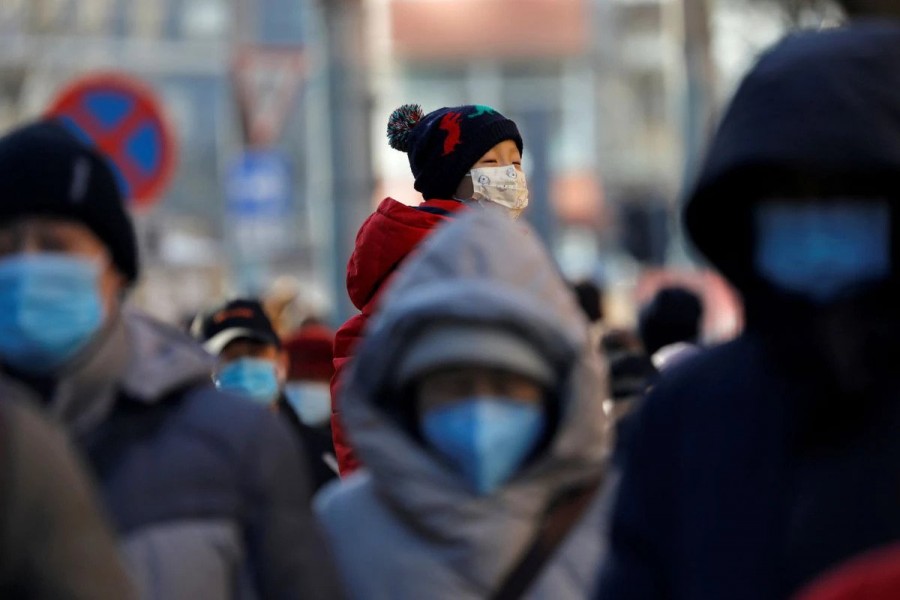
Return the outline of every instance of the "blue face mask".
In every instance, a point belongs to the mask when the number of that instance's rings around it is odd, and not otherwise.
[[[105,314],[103,303],[99,293],[100,263],[85,258],[59,253],[34,253],[14,255],[0,260],[0,360],[25,373],[40,375],[49,373],[69,360],[81,350],[101,327]]]
[[[891,273],[890,209],[884,202],[838,202],[807,204],[783,201],[770,201],[758,206],[755,215],[757,238],[755,248],[755,267],[761,276],[772,284],[786,291],[803,295],[817,302],[823,303],[833,300],[846,291],[860,285],[886,279]]]
[[[247,396],[253,400],[262,403],[269,403],[274,401],[279,393],[279,383],[275,364],[269,360],[250,358],[240,358],[225,365],[218,371],[215,381],[217,388]]]
[[[528,455],[534,450],[545,432],[546,418],[541,407],[511,399],[492,397],[475,397],[456,402],[426,412],[422,418],[421,426],[423,435],[427,442],[449,460],[470,483],[478,494],[485,495],[490,494],[514,474]]]
[[[319,427],[329,423],[331,415],[331,401],[329,385],[325,383],[313,382],[289,382],[285,387],[284,391],[288,402],[303,423],[312,427]]]

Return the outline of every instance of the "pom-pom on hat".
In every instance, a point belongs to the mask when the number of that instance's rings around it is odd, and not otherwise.
[[[462,179],[475,162],[496,144],[511,139],[522,152],[523,142],[515,123],[491,107],[483,105],[468,105],[440,108],[426,115],[419,105],[407,104],[395,110],[388,120],[387,135],[391,147],[407,153],[412,172],[415,177],[415,189],[422,193],[425,199],[448,199],[452,197]]]

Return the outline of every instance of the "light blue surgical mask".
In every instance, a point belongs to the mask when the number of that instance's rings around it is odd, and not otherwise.
[[[541,440],[546,427],[546,419],[542,407],[507,398],[482,396],[465,399],[427,411],[422,417],[421,426],[425,440],[452,463],[480,495],[488,495],[494,491],[515,473]]]
[[[878,282],[890,276],[891,263],[890,209],[885,202],[861,201],[801,203],[786,201],[771,201],[760,204],[754,215],[757,234],[754,261],[758,273],[773,285],[786,291],[799,294],[819,303],[829,302],[848,290],[863,284]]]
[[[104,322],[105,312],[99,289],[102,264],[98,261],[68,254],[47,252],[15,254],[0,260],[0,360],[18,370],[27,374],[41,375],[49,373],[75,356],[92,338]]]
[[[279,382],[276,365],[272,361],[261,359],[246,357],[235,360],[224,365],[219,369],[215,377],[215,381],[217,388],[246,396],[257,402],[264,403],[270,403],[277,399],[279,392]]]
[[[286,383],[284,392],[289,404],[303,423],[312,427],[324,426],[330,422],[331,412],[331,401],[329,384],[322,382],[308,382],[296,381]]]

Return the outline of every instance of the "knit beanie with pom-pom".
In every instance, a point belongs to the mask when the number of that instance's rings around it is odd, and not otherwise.
[[[472,166],[492,147],[505,140],[512,140],[522,153],[523,142],[515,123],[490,107],[482,105],[468,105],[440,108],[426,115],[419,105],[407,104],[395,110],[389,118],[387,133],[391,147],[407,153],[412,172],[415,177],[415,189],[422,193],[425,199],[451,199],[462,179]]]

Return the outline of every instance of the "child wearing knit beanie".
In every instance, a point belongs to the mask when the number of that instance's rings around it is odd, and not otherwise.
[[[356,247],[348,263],[347,282],[349,298],[360,311],[336,332],[334,350],[335,375],[332,380],[332,429],[336,453],[342,476],[352,472],[358,465],[340,423],[339,381],[343,368],[351,358],[366,321],[373,311],[384,283],[407,255],[436,227],[466,206],[480,206],[504,211],[512,217],[517,217],[528,204],[527,182],[521,166],[523,142],[515,123],[491,107],[483,105],[467,105],[441,108],[426,114],[419,105],[407,104],[396,109],[389,117],[387,131],[389,146],[406,153],[415,182],[414,187],[424,196],[424,202],[415,207],[405,205],[391,198],[384,199],[373,214],[364,222],[356,238]]]
[[[521,168],[522,140],[515,123],[490,107],[482,105],[470,105],[439,109],[425,115],[419,105],[406,104],[394,111],[388,121],[388,136],[391,147],[407,153],[411,170],[415,178],[415,189],[422,193],[425,199],[456,199],[464,202],[493,203],[505,208],[516,216],[527,206],[528,198],[527,184]]]

